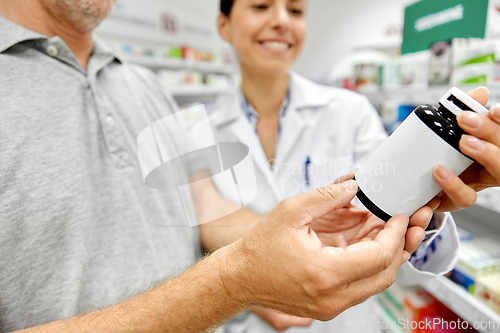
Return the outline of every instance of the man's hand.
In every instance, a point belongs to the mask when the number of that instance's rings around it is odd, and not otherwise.
[[[363,240],[372,239],[384,228],[385,222],[380,219],[365,209],[359,208],[349,203],[345,208],[334,211],[322,218],[318,219],[311,223],[311,227],[317,234],[324,245],[333,246],[347,246]],[[423,239],[425,236],[425,231],[433,215],[433,211],[428,205],[421,208],[410,217],[409,226],[413,231],[409,234],[416,239]],[[337,179],[333,184],[338,184],[353,178],[356,172],[352,172]]]
[[[312,227],[316,222],[326,226],[330,214],[348,205],[356,193],[357,185],[353,180],[339,184],[327,186],[284,200],[279,204],[243,238],[223,249],[225,259],[221,263],[221,278],[228,294],[233,299],[250,305],[271,308],[288,314],[325,320],[332,319],[346,309],[361,302],[387,288],[394,282],[397,270],[401,264],[407,261],[411,252],[417,248],[422,235],[412,228],[408,229],[408,218],[400,215],[389,220],[373,239],[342,247],[324,245]],[[331,219],[331,223],[339,222]]]
[[[454,175],[449,169],[443,166],[438,166],[433,173],[435,179],[443,190],[439,195],[429,202],[428,206],[438,211],[453,211],[469,207],[474,204],[477,199],[477,192],[487,188],[500,186],[500,105],[496,104],[491,108],[488,117],[472,112],[464,111],[458,118],[458,123],[461,128],[470,135],[465,135],[461,138],[460,145],[462,152],[477,161],[459,176]],[[469,95],[485,106],[488,101],[488,90],[484,88],[479,88],[469,92]]]
[[[308,318],[304,318],[293,316],[272,310],[266,309],[256,308],[251,311],[264,321],[275,330],[279,332],[282,332],[292,327],[306,327],[310,326],[313,320]]]

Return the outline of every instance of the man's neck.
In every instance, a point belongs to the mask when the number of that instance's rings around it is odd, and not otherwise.
[[[15,0],[0,1],[0,15],[17,24],[31,30],[49,37],[57,36],[61,37],[73,53],[81,65],[86,69],[90,57],[93,49],[91,31],[86,32],[82,32],[75,29],[70,22],[66,21],[62,18],[55,15],[45,7],[42,3],[37,0],[25,0],[21,1]]]
[[[289,80],[288,74],[284,73],[279,75],[267,75],[253,71],[242,66],[242,92],[246,99],[259,115],[259,117],[275,117],[277,114],[286,94],[288,88]]]

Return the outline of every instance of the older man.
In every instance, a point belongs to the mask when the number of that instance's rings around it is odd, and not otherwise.
[[[188,227],[179,193],[151,190],[143,184],[136,154],[136,137],[143,128],[176,110],[169,98],[163,94],[153,75],[145,70],[122,62],[100,41],[92,38],[91,31],[110,12],[113,0],[0,0],[0,155],[0,170],[0,330],[9,331],[30,327],[32,332],[139,331],[202,332],[250,306],[262,306],[301,316],[328,319],[390,285],[398,268],[418,246],[432,211],[428,206],[413,216],[408,230],[408,219],[399,215],[382,227],[374,217],[347,206],[357,190],[353,181],[327,187],[284,201],[242,239],[217,251],[177,277],[160,284],[195,263],[204,249],[216,248],[235,240],[254,224],[258,216],[243,210],[224,221],[233,228],[222,228],[215,234],[211,228],[201,229],[201,245],[198,229]],[[203,190],[211,200],[199,199],[201,205],[228,205],[209,188]],[[199,160],[182,161],[187,176],[204,168]],[[172,154],[182,150],[185,137],[171,137]],[[452,176],[449,190],[450,198],[465,186]],[[353,230],[360,230],[354,237],[372,236],[374,240],[354,244]],[[351,246],[338,247],[329,239],[344,237]],[[340,231],[331,221],[343,221]],[[320,232],[313,231],[315,225],[321,225]],[[487,126],[493,126],[493,121],[486,119]]]

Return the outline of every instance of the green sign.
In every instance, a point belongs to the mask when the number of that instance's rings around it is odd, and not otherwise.
[[[405,18],[402,51],[403,54],[425,50],[429,49],[432,44],[439,41],[445,41],[460,37],[465,38],[469,37],[484,38],[485,32],[488,7],[488,0],[422,0],[405,8]]]

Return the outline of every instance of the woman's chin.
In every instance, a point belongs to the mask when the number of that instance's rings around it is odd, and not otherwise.
[[[267,76],[272,75],[280,76],[279,75],[287,74],[291,66],[288,64],[281,64],[265,63],[267,64],[263,64],[260,66],[256,66],[255,65],[254,70]]]

